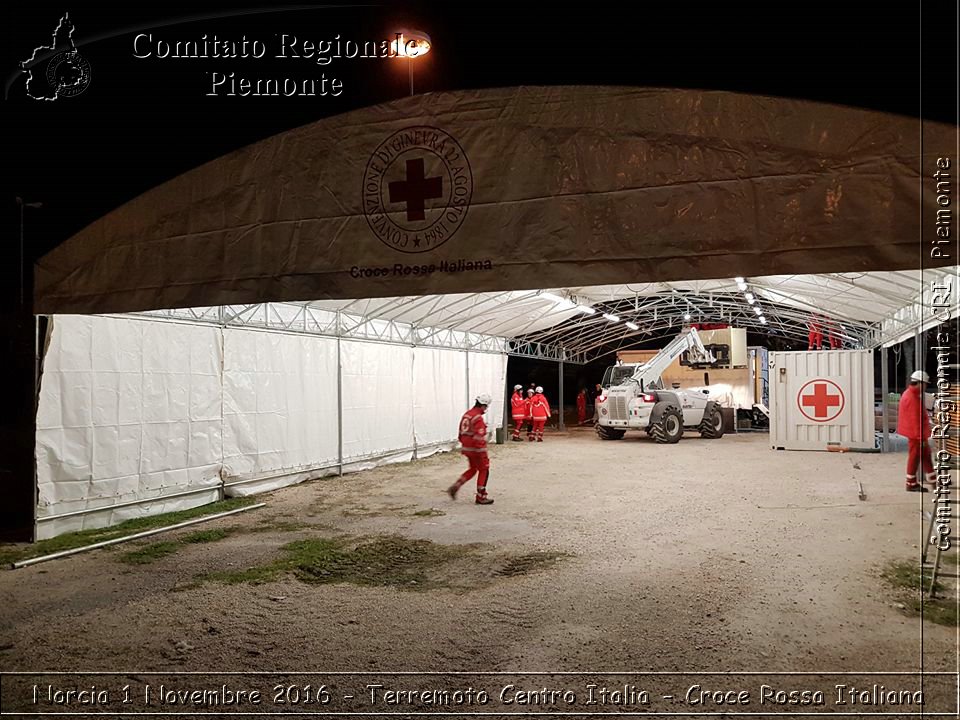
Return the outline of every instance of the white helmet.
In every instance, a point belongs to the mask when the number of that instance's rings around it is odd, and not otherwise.
[[[910,377],[911,382],[921,382],[929,384],[930,380],[929,376],[925,371],[919,370],[913,373]]]
[[[482,405],[488,406],[491,404],[492,400],[490,395],[485,393],[480,393],[476,398],[476,402]]]
[[[522,390],[522,385],[518,384],[514,386],[514,390],[517,391]]]
[[[543,390],[542,386],[537,386],[536,388],[536,392],[538,393],[542,393],[543,391]]]

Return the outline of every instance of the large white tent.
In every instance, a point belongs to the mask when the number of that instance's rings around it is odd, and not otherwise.
[[[925,124],[927,143],[919,147],[916,120],[848,108],[715,92],[613,88],[515,88],[420,96],[331,118],[250,146],[174,179],[108,214],[37,262],[33,309],[49,319],[47,337],[39,339],[41,374],[37,420],[37,537],[276,487],[303,479],[418,457],[455,444],[457,417],[479,391],[492,393],[491,428],[502,423],[506,361],[509,354],[583,364],[615,349],[675,332],[683,322],[727,322],[802,340],[813,314],[831,319],[852,348],[894,345],[936,320],[929,311],[934,283],[957,273],[944,254],[931,261],[924,245],[937,240],[922,216],[938,206],[921,173],[952,134],[945,126]]]

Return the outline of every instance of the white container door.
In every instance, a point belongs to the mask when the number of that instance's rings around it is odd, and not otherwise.
[[[873,386],[873,353],[867,350],[776,352],[769,354],[769,386],[771,418],[771,444],[774,449],[827,451],[830,445],[862,449],[874,449]]]

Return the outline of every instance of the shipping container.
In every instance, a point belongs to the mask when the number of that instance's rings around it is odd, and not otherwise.
[[[769,387],[771,422],[770,442],[774,449],[827,451],[832,444],[847,448],[870,449],[875,448],[873,403],[874,391],[873,352],[868,350],[825,350],[821,351],[769,352]]]

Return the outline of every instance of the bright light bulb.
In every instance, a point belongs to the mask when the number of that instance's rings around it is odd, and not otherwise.
[[[639,330],[639,326],[631,322],[626,322],[626,326],[631,330],[635,331]]]
[[[759,318],[760,323],[765,325],[767,322],[766,318],[762,315],[760,315]]]
[[[692,317],[690,313],[686,313],[683,315],[683,319],[686,321],[690,321]]]
[[[755,300],[755,296],[751,293],[747,292],[746,294],[745,292],[745,297],[749,304],[754,304]]]
[[[743,284],[745,282],[745,278],[743,277],[737,277],[736,276],[735,281],[739,286],[739,284]]]
[[[597,312],[594,308],[587,306],[580,305],[576,308],[581,312],[588,315],[593,315]]]
[[[760,307],[754,307],[754,309],[757,315],[762,315],[762,311]]]
[[[619,322],[620,318],[618,316],[606,313],[605,312],[602,316],[606,319],[611,322]]]

